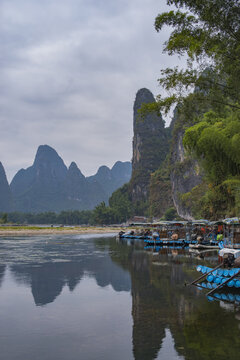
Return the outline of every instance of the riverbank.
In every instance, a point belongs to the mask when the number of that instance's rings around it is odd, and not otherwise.
[[[32,226],[0,226],[0,236],[28,236],[39,235],[62,234],[90,234],[113,233],[117,233],[124,229],[121,227],[90,227],[92,226],[84,227],[52,227]]]

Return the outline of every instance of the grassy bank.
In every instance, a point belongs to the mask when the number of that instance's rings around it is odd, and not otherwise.
[[[119,227],[101,227],[91,226],[81,227],[77,226],[67,227],[53,227],[29,226],[25,226],[19,225],[21,226],[0,226],[0,236],[17,235],[24,235],[57,234],[61,233],[68,234],[91,234],[102,233],[118,233],[123,228]]]

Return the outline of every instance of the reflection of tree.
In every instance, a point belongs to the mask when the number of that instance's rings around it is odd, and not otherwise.
[[[194,359],[198,360],[202,359],[207,360],[217,359],[221,360],[230,359],[235,360],[239,359],[240,340],[239,333],[239,324],[234,318],[232,313],[227,313],[217,306],[212,306],[212,304],[205,302],[200,309],[187,319],[184,325],[184,333],[187,349],[189,349],[189,354],[194,354]],[[188,359],[191,359],[190,355]]]
[[[194,287],[185,287],[183,282],[192,280],[196,275],[192,270],[194,265],[191,258],[177,256],[167,251],[160,255],[154,255],[141,251],[134,251],[134,246],[130,247],[125,244],[116,244],[110,248],[111,258],[131,272],[132,283],[133,351],[135,359],[148,360],[156,358],[165,336],[165,329],[169,328],[173,336],[178,354],[190,360],[194,359],[201,360],[209,359],[216,360],[229,358],[238,359],[240,345],[238,324],[232,313],[227,313],[216,303],[209,303],[204,295]]]

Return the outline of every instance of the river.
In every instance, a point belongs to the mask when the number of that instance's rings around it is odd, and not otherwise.
[[[1,360],[113,360],[132,359],[145,360],[158,359],[165,360],[202,359],[206,360],[239,359],[240,345],[240,307],[221,301],[208,301],[205,291],[192,286],[184,286],[199,275],[195,270],[196,264],[205,264],[213,267],[217,262],[217,252],[201,254],[192,253],[187,249],[162,249],[159,253],[144,249],[144,242],[117,241],[113,235],[100,235],[76,235],[20,237],[6,237],[0,239],[0,344]]]

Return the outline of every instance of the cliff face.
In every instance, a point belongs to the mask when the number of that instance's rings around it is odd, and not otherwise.
[[[3,212],[8,212],[12,210],[13,203],[12,202],[12,196],[11,192],[6,176],[4,168],[1,162],[0,163],[0,211]]]
[[[170,207],[171,209],[174,205],[172,197],[172,186],[166,161],[165,161],[160,168],[151,175],[149,190],[149,213],[151,216],[161,218]]]
[[[134,114],[133,125],[134,129],[133,146],[132,171],[132,177],[129,186],[129,190],[133,205],[137,204],[134,208],[134,212],[140,214],[147,213],[152,216],[162,217],[167,210],[174,206],[181,217],[189,220],[194,218],[194,213],[198,213],[198,209],[192,209],[196,206],[192,200],[196,196],[201,195],[204,190],[203,175],[198,163],[192,157],[188,155],[184,149],[183,144],[184,129],[186,125],[186,121],[177,106],[174,112],[174,116],[171,124],[169,128],[165,128],[163,118],[152,111],[142,118],[138,111],[143,104],[154,103],[155,99],[150,91],[146,89],[141,89],[137,93],[134,105]],[[191,121],[191,117],[187,119],[189,127]]]
[[[184,150],[183,141],[186,126],[191,126],[195,116],[199,115],[198,107],[192,106],[193,110],[189,112],[188,118],[181,112],[179,107],[176,107],[172,121],[169,128],[165,128],[163,119],[155,112],[147,112],[147,114],[139,114],[139,110],[143,104],[153,104],[155,100],[152,93],[146,88],[137,91],[134,107],[133,127],[134,131],[133,142],[132,175],[130,182],[113,194],[110,202],[118,203],[119,208],[124,201],[127,208],[131,208],[131,215],[148,215],[160,218],[165,214],[168,209],[175,207],[179,216],[189,220],[199,216],[201,208],[200,201],[206,190],[206,185],[203,179],[203,173],[198,163]]]
[[[144,88],[139,90],[136,95],[136,98],[134,104],[134,111],[133,128],[134,132],[133,143],[132,172],[132,176],[130,184],[130,189],[133,202],[147,201],[149,193],[150,174],[159,168],[166,156],[168,149],[168,134],[164,126],[164,122],[161,116],[159,116],[155,111],[141,117],[138,111],[141,108],[142,104],[154,103],[155,101],[153,94],[149,90]]]
[[[192,220],[194,219],[191,207],[186,205],[183,200],[183,195],[190,192],[194,188],[202,183],[202,172],[196,160],[195,160],[187,154],[183,146],[183,142],[184,130],[182,125],[181,127],[181,118],[176,111],[175,115],[170,157],[170,177],[172,189],[172,197],[174,205],[179,215],[185,219]]]

